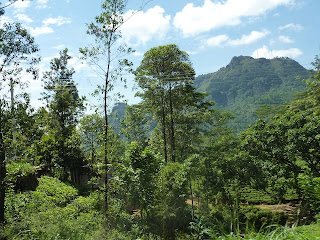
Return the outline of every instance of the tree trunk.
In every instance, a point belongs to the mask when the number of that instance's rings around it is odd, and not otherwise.
[[[164,91],[163,89],[162,102],[162,125],[163,139],[164,147],[163,145],[164,151],[164,155],[166,164],[168,162],[167,149],[166,131],[165,112],[165,102],[164,95]]]
[[[191,199],[192,207],[192,220],[194,220],[194,202],[193,195],[192,182],[191,173],[189,177],[190,179],[190,186],[189,184],[190,190]]]
[[[11,101],[11,106],[12,128],[12,139],[14,143],[14,148],[13,155],[14,161],[16,158],[16,146],[15,148],[16,140],[16,123],[14,107],[14,85],[13,80],[14,79],[10,78],[10,85]]]
[[[174,126],[173,109],[172,92],[172,86],[170,81],[169,86],[169,95],[170,113],[170,121],[171,139],[171,158],[172,162],[175,162],[175,135]]]
[[[5,199],[6,184],[5,180],[6,174],[5,155],[5,151],[3,135],[2,115],[2,102],[0,99],[0,228],[1,230],[1,225],[4,225],[5,221],[4,211],[5,209],[5,203],[4,205]]]
[[[108,174],[109,168],[108,149],[108,124],[107,105],[107,94],[108,80],[108,76],[107,74],[106,81],[105,91],[104,100],[104,113],[105,125],[104,144],[104,156],[105,174],[105,187],[104,191],[105,205],[105,211],[107,215],[109,207],[108,196],[108,179],[109,175]]]

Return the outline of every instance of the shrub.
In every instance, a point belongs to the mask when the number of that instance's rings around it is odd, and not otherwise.
[[[245,206],[240,208],[239,215],[240,228],[242,231],[249,230],[253,230],[258,231],[267,226],[272,225],[280,225],[284,226],[286,223],[288,219],[288,215],[286,213],[282,212],[273,212],[269,210],[261,210],[260,208],[252,206]]]
[[[52,177],[43,177],[40,181],[39,185],[35,191],[15,194],[13,191],[9,191],[6,200],[6,214],[7,224],[4,230],[4,235],[9,239],[92,239],[92,237],[102,224],[103,217],[100,211],[100,202],[101,196],[97,193],[93,193],[86,197],[79,196],[76,189]]]
[[[35,190],[38,184],[38,182],[36,176],[36,168],[28,163],[11,163],[7,165],[7,173],[8,171],[7,179],[8,185],[16,191],[21,190],[21,191],[28,190]]]
[[[261,210],[260,208],[252,206],[241,206],[238,212],[231,208],[225,205],[219,205],[212,208],[210,212],[210,217],[205,221],[209,221],[213,226],[214,231],[222,234],[226,234],[236,230],[240,230],[240,232],[259,231],[265,227],[271,225],[285,225],[289,216],[283,212],[272,212],[268,210]],[[239,226],[235,225],[239,224]]]
[[[304,202],[315,214],[320,212],[320,177],[314,177],[310,174],[300,174],[298,180],[299,186],[301,189],[302,194]]]

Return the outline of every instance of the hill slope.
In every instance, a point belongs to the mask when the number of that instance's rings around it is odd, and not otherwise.
[[[292,100],[296,93],[303,91],[305,89],[305,85],[301,80],[297,80],[297,77],[305,78],[309,78],[309,72],[297,62],[288,58],[264,59],[266,58],[255,59],[251,57],[243,56],[233,57],[230,63],[216,72],[198,76],[195,81],[196,88],[200,91],[209,92],[209,99],[216,101],[216,107],[233,112],[236,118],[230,122],[230,126],[239,131],[246,129],[249,125],[254,123],[257,119],[255,112],[262,105],[279,105]]]

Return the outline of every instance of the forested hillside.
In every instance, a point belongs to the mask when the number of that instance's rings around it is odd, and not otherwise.
[[[230,63],[216,72],[198,76],[195,80],[195,85],[198,91],[209,92],[209,100],[214,100],[218,108],[230,111],[235,115],[235,119],[230,121],[229,126],[239,131],[245,129],[252,124],[258,119],[256,112],[261,105],[279,106],[284,103],[291,101],[298,92],[305,90],[305,84],[301,81],[308,78],[310,74],[306,69],[297,62],[288,58],[281,58],[267,59],[263,58],[255,59],[251,57],[243,56],[233,57]]]

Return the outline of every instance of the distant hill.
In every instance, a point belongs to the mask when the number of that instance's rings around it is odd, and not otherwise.
[[[123,102],[117,102],[112,109],[111,113],[109,116],[109,123],[112,128],[113,126],[114,131],[119,134],[120,134],[120,130],[122,126],[121,125],[121,119],[124,117],[126,109],[127,104]]]
[[[279,105],[292,100],[296,93],[303,91],[305,89],[305,85],[301,80],[297,80],[298,76],[304,79],[309,77],[309,71],[307,70],[297,62],[289,58],[283,58],[267,59],[263,58],[257,59],[245,56],[233,57],[230,63],[216,72],[198,76],[195,81],[196,88],[200,91],[209,93],[208,99],[216,101],[216,107],[233,112],[236,118],[230,122],[230,126],[239,131],[243,130],[256,121],[257,117],[255,113],[261,105]]]

